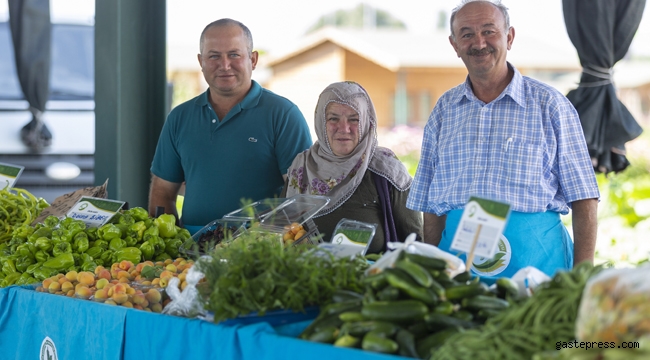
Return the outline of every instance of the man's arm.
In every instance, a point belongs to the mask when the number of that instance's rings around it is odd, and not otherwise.
[[[598,199],[585,199],[576,201],[571,204],[572,210],[572,217],[574,244],[574,266],[584,261],[588,261],[593,263],[594,257],[597,234],[597,213]]]
[[[176,206],[176,199],[182,184],[183,183],[175,183],[164,180],[152,174],[152,179],[150,189],[148,209],[150,216],[155,216],[156,207],[163,206],[166,213],[175,215],[179,222]]]
[[[445,227],[446,219],[446,215],[439,216],[429,213],[425,212],[423,213],[424,235],[424,242],[433,245],[438,246],[440,242],[442,237],[442,233]]]

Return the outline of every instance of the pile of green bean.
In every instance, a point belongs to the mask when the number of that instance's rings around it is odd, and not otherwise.
[[[11,239],[13,230],[15,228],[25,224],[31,224],[37,217],[43,209],[49,205],[44,199],[36,197],[26,190],[14,187],[10,189],[5,187],[0,192],[0,244],[6,242]]]

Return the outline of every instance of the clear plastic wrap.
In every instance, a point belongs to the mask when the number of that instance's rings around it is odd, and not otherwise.
[[[183,291],[179,290],[179,280],[177,277],[173,277],[166,288],[167,294],[171,300],[164,308],[162,312],[167,314],[191,318],[196,317],[205,313],[197,286],[200,280],[204,278],[204,274],[198,270],[197,270],[195,265],[187,271],[186,279],[187,285]]]
[[[387,246],[390,251],[385,254],[380,258],[370,267],[366,270],[366,274],[372,274],[380,272],[385,268],[393,267],[395,262],[402,251],[409,253],[417,254],[430,257],[444,259],[447,263],[447,271],[450,277],[457,275],[466,271],[465,264],[457,257],[440,249],[436,246],[421,242],[415,241],[417,236],[414,232],[405,239],[404,243],[394,242],[389,242]]]
[[[650,283],[648,279],[650,272],[650,265],[645,265],[637,268],[609,269],[602,272],[590,279],[584,289],[576,323],[576,336],[579,341],[601,341],[618,343],[636,341],[644,336],[650,336]]]

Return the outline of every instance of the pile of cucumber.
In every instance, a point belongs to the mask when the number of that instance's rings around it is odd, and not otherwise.
[[[451,335],[464,330],[478,327],[510,306],[510,300],[517,296],[518,289],[515,283],[506,278],[499,280],[495,291],[490,291],[487,286],[476,278],[470,278],[470,273],[462,273],[451,279],[447,274],[447,262],[440,259],[402,252],[393,267],[368,276],[363,280],[366,290],[364,294],[345,291],[336,291],[333,303],[323,308],[320,314],[303,332],[300,337],[307,340],[333,344],[337,346],[360,348],[369,351],[394,354],[415,358],[429,358],[433,350],[442,345]]]

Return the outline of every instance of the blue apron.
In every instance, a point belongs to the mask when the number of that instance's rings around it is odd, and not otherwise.
[[[528,266],[533,266],[551,277],[559,270],[569,269],[573,268],[573,242],[566,228],[561,222],[559,213],[549,211],[542,213],[525,213],[511,211],[505,229],[499,243],[495,256],[491,259],[475,257],[471,266],[472,273],[480,277],[483,282],[491,284],[500,277],[511,277],[519,270]],[[440,249],[456,255],[466,262],[466,254],[449,249],[462,215],[463,209],[447,212],[446,224],[439,247]]]
[[[193,235],[204,227],[205,226],[200,226],[184,225],[184,228],[188,230],[189,231],[191,235]]]

